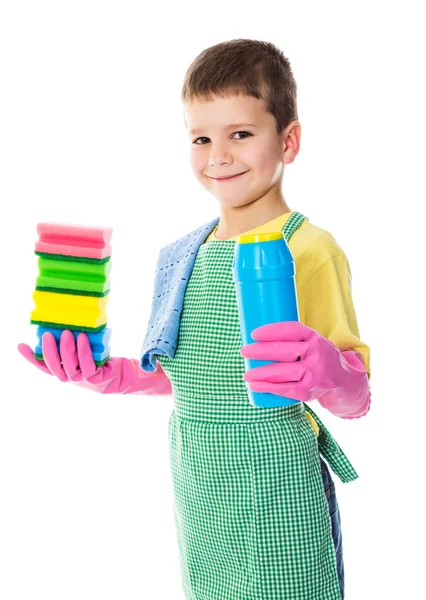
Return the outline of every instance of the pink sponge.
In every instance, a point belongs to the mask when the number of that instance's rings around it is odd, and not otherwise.
[[[91,227],[67,224],[62,224],[50,222],[46,222],[37,224],[37,231],[39,235],[39,241],[35,242],[35,252],[55,255],[85,257],[96,259],[103,259],[111,255],[111,247],[110,243],[112,235],[112,227]]]

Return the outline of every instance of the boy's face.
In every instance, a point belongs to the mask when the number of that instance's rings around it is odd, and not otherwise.
[[[184,113],[190,147],[190,162],[195,175],[202,186],[215,196],[222,205],[232,207],[248,204],[268,194],[274,193],[273,187],[279,193],[284,170],[284,165],[293,161],[299,150],[300,138],[300,123],[294,120],[279,137],[276,131],[275,118],[266,111],[263,102],[253,97],[241,96],[232,96],[225,98],[214,96],[214,101],[204,101],[192,100],[184,104]],[[236,174],[242,174],[237,177],[220,181],[216,178],[232,176]]]

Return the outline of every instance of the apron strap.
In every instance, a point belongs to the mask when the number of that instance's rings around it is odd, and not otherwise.
[[[299,212],[295,211],[290,217],[283,227],[282,231],[287,242],[289,241],[291,237],[294,233],[302,224],[305,220],[309,221],[309,219],[305,216]]]
[[[358,474],[341,448],[313,410],[304,402],[305,410],[313,417],[319,428],[319,433],[317,438],[319,450],[322,456],[326,459],[333,471],[339,478],[344,483],[352,481],[358,478]]]
[[[358,475],[352,465],[339,445],[312,409],[304,403],[306,414],[310,421],[315,423],[314,430],[317,436],[319,452],[326,459],[333,471],[340,479],[344,483],[357,479]],[[302,224],[306,220],[310,220],[305,216],[298,212],[294,212],[284,226],[282,230],[287,243],[294,233]]]

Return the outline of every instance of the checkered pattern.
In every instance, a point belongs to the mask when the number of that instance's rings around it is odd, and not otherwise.
[[[174,509],[184,594],[187,600],[341,600],[327,499],[324,493],[319,452],[331,458],[330,464],[344,482],[358,477],[346,456],[315,414],[304,403],[278,408],[257,408],[250,405],[244,380],[244,360],[239,352],[242,346],[232,265],[235,247],[234,240],[214,240],[200,246],[185,295],[176,353],[173,360],[164,355],[157,358],[172,383],[175,406],[168,423],[170,458],[174,495]],[[283,229],[287,242],[306,217],[294,212]],[[304,412],[309,412],[319,427],[318,439]]]

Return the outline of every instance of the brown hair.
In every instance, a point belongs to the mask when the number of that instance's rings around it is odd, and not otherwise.
[[[181,96],[183,103],[193,99],[212,100],[212,94],[224,97],[235,95],[253,96],[263,102],[267,111],[274,116],[276,123],[276,131],[279,136],[291,122],[298,119],[297,108],[297,87],[289,61],[280,49],[270,42],[240,38],[216,44],[202,51],[191,64],[185,75]]]

